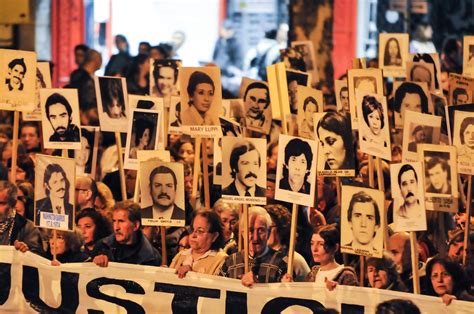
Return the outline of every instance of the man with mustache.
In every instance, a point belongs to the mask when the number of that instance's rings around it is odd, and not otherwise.
[[[231,176],[235,179],[230,185],[223,189],[222,194],[225,195],[230,195],[248,197],[265,197],[265,188],[261,187],[256,184],[261,165],[261,160],[260,155],[254,144],[248,141],[236,143],[231,152],[230,159]]]
[[[56,214],[59,215],[66,215],[68,218],[68,229],[71,230],[73,229],[74,212],[73,205],[69,203],[69,193],[70,183],[63,168],[58,164],[49,164],[45,170],[43,180],[43,186],[46,194],[45,198],[36,201],[36,208],[35,225],[42,227],[46,226],[42,218],[43,212]]]
[[[46,115],[54,131],[54,133],[50,136],[49,140],[52,142],[80,142],[80,136],[79,129],[76,125],[72,123],[72,108],[67,99],[63,96],[58,93],[54,93],[48,97],[45,104],[45,109]]]
[[[419,221],[419,219],[423,219],[424,211],[421,205],[420,201],[418,197],[418,189],[419,191],[418,182],[418,177],[415,170],[412,165],[408,164],[404,164],[400,169],[398,175],[398,182],[401,194],[404,200],[403,204],[398,208],[396,219],[399,220]]]
[[[150,195],[153,201],[153,205],[143,209],[141,217],[149,219],[180,220],[185,220],[185,210],[179,207],[175,203],[177,184],[177,178],[174,172],[169,168],[165,166],[160,166],[152,170],[149,178],[150,190]]]
[[[270,103],[269,92],[268,86],[263,82],[258,81],[252,83],[248,85],[245,91],[243,99],[244,101],[244,106],[246,113],[245,120],[246,118],[246,126],[248,127],[260,129],[266,129],[266,125],[270,124],[272,120],[266,119],[265,111],[269,108]]]
[[[8,70],[7,77],[5,81],[7,85],[9,91],[22,91],[24,87],[23,80],[27,70],[27,68],[23,58],[18,59],[13,59],[8,65]]]

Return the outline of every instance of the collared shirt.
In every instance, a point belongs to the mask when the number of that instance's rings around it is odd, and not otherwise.
[[[172,214],[173,212],[174,204],[167,209],[163,211],[158,209],[154,206],[153,207],[153,219],[167,219],[167,220],[171,219]]]
[[[255,184],[253,187],[249,188],[248,188],[244,185],[236,178],[235,181],[235,185],[237,190],[239,194],[239,196],[247,196],[245,195],[247,191],[248,191],[251,197],[255,196]]]
[[[216,256],[217,252],[218,251],[213,250],[209,250],[195,260],[193,259],[192,254],[192,248],[190,248],[183,251],[182,255],[185,256],[182,266],[189,266],[193,267],[195,263],[208,257],[212,257]]]
[[[65,215],[64,200],[65,199],[60,199],[50,198],[52,206],[52,213],[57,214]]]

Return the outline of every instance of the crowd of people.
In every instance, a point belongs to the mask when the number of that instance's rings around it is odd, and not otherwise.
[[[58,154],[58,151],[44,149],[41,128],[38,122],[22,121],[18,133],[13,135],[11,113],[3,111],[0,115],[0,245],[12,245],[21,252],[30,251],[50,259],[52,265],[75,262],[90,262],[104,268],[111,262],[175,268],[177,278],[184,278],[189,271],[237,279],[248,288],[260,283],[304,281],[333,290],[339,285],[362,286],[404,292],[414,292],[409,233],[388,231],[387,246],[382,258],[368,258],[361,267],[359,256],[341,254],[341,210],[337,200],[338,181],[333,177],[317,177],[317,207],[298,206],[297,229],[293,273],[287,273],[292,205],[275,199],[275,192],[278,143],[272,134],[280,132],[277,124],[273,123],[270,135],[259,135],[268,138],[266,167],[268,183],[264,189],[267,205],[249,207],[249,234],[243,234],[244,224],[239,206],[225,201],[221,197],[221,186],[213,183],[210,175],[210,208],[205,208],[204,184],[198,184],[198,196],[193,195],[193,173],[196,147],[194,139],[185,135],[169,134],[167,141],[172,160],[184,164],[185,227],[167,227],[162,234],[159,226],[145,226],[141,224],[142,212],[140,205],[130,200],[135,192],[136,170],[125,170],[127,198],[123,199],[121,194],[117,156],[113,134],[103,132],[99,148],[99,155],[95,177],[79,176],[75,182],[75,232],[58,232],[54,240],[52,231],[34,227],[34,185],[36,154]],[[474,260],[470,250],[466,264],[461,263],[464,249],[464,228],[474,220],[465,214],[466,204],[460,202],[458,214],[427,211],[427,231],[418,232],[415,251],[419,258],[418,271],[422,294],[440,297],[448,305],[453,299],[474,301]],[[129,55],[125,36],[116,36],[119,53],[111,58],[105,69],[105,75],[126,76],[129,93],[145,95],[149,92],[149,60],[173,58],[172,50],[165,46],[152,47],[143,42],[140,46],[140,55],[133,57]],[[74,51],[79,68],[72,73],[69,87],[78,88],[82,125],[97,124],[93,75],[101,66],[101,55],[96,51],[80,44]],[[346,148],[346,153],[340,163],[356,169],[355,177],[342,179],[368,185],[368,156],[360,152],[356,140]],[[383,162],[387,223],[391,225],[393,208],[387,162]],[[328,82],[321,82],[318,87],[324,91],[325,108],[335,108],[334,94]],[[11,178],[12,146],[14,136],[19,136],[16,178]],[[389,313],[389,309],[417,307],[408,301],[398,300],[392,304],[380,304],[381,313]],[[245,255],[241,238],[249,236],[249,271],[245,272]],[[203,152],[209,158],[209,173],[214,172],[212,140]],[[442,73],[454,71],[447,61],[452,60],[451,56],[441,54]],[[392,163],[400,161],[401,147],[392,146]],[[470,233],[468,241],[472,250],[474,243],[474,234]],[[461,176],[461,189],[465,189],[467,177]],[[166,250],[162,246],[161,235],[165,234]],[[340,130],[332,130],[343,137],[348,137]],[[449,88],[441,81],[444,93]]]

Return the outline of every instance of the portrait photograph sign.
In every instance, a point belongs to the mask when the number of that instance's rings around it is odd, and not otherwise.
[[[319,143],[317,165],[318,176],[342,176],[353,177],[355,174],[355,157],[350,117],[349,113],[337,112],[328,112],[326,113],[315,113],[314,121],[315,125],[315,139]]]
[[[221,136],[219,119],[218,118],[221,111],[222,101],[222,93],[220,79],[220,69],[217,67],[182,67],[180,70],[179,80],[182,91],[180,94],[181,106],[181,114],[182,128],[183,132],[192,136],[215,137]]]
[[[316,178],[317,146],[316,141],[281,134],[279,138],[278,147],[278,161],[276,179],[275,199],[304,206],[314,206]]]
[[[81,149],[81,135],[78,96],[77,89],[41,89],[40,94],[42,118],[42,124],[44,148],[49,149]]]
[[[465,104],[461,105],[455,105],[447,106],[446,117],[447,127],[448,131],[449,143],[451,145],[453,145],[453,139],[455,119],[454,120],[455,112],[459,111],[471,113],[474,113],[474,104]]]
[[[52,88],[51,78],[50,71],[50,66],[49,62],[37,62],[36,75],[35,103],[33,111],[24,111],[22,114],[24,121],[41,121],[41,116],[40,95],[40,89],[45,88]]]
[[[125,133],[127,132],[128,118],[129,113],[128,104],[128,96],[126,82],[126,78],[110,77],[103,76],[105,77],[95,77],[96,99],[97,99],[98,109],[101,131],[110,132],[118,132]]]
[[[344,111],[348,113],[350,113],[349,99],[349,93],[348,86],[346,78],[345,80],[335,80],[335,93],[336,99],[337,111]]]
[[[416,82],[423,82],[427,83],[429,91],[435,91],[436,89],[435,85],[436,79],[434,72],[434,64],[423,62],[407,62],[406,69],[407,81]]]
[[[266,205],[266,139],[251,138],[223,137],[222,142],[222,198],[229,203],[262,205]]]
[[[405,33],[379,33],[379,64],[382,68],[384,77],[406,77],[406,63],[408,58],[409,44],[409,35]]]
[[[360,150],[364,153],[387,160],[391,160],[390,129],[389,125],[387,104],[385,96],[376,94],[368,93],[360,89],[356,89],[356,98],[359,121],[359,140]]]
[[[80,136],[81,149],[77,150],[74,150],[74,158],[76,166],[76,175],[88,175],[95,179],[96,170],[98,149],[99,143],[99,139],[100,129],[97,127],[82,126],[81,129],[81,138]]]
[[[298,103],[298,92],[297,85],[303,86],[307,86],[307,87],[311,86],[311,77],[310,73],[291,70],[286,70],[286,81],[288,89],[288,94],[290,110],[290,114],[296,114],[299,106]]]
[[[35,199],[34,224],[39,227],[58,230],[73,231],[75,212],[74,213],[75,189],[75,161],[71,158],[65,158],[39,154],[36,155],[37,163],[35,167],[35,189],[34,193]]]
[[[457,149],[457,169],[458,173],[463,174],[470,175],[474,175],[474,112],[469,112],[454,110],[454,123],[453,140],[453,144]]]
[[[298,136],[310,139],[314,139],[314,113],[319,112],[323,112],[324,110],[323,106],[324,102],[323,95],[322,91],[314,89],[310,87],[302,86],[297,86],[298,108],[297,112]]]
[[[179,70],[181,66],[181,60],[166,59],[156,60],[150,59],[150,75],[149,79],[150,83],[150,95],[157,97],[162,97],[179,96],[179,83],[178,78]]]
[[[458,208],[458,189],[457,170],[456,159],[457,161],[456,147],[444,145],[423,144],[418,146],[419,158],[423,165],[423,169],[425,176],[425,201],[426,209],[447,212],[457,212]]]
[[[350,106],[351,119],[352,127],[354,130],[358,128],[358,119],[356,105],[355,93],[355,89],[360,89],[370,93],[383,95],[383,89],[382,70],[378,69],[352,69],[348,71],[349,102]]]
[[[272,111],[270,101],[270,96],[268,84],[263,81],[254,80],[249,78],[243,78],[242,81],[239,93],[239,97],[243,100],[243,105],[245,121],[245,125],[247,129],[261,133],[268,134],[270,130],[272,119]]]
[[[385,232],[384,192],[379,190],[348,185],[342,185],[341,192],[342,196],[341,213],[341,252],[369,257],[382,257],[383,253],[383,236]]]
[[[182,163],[172,162],[161,162],[156,159],[149,159],[151,160],[139,162],[141,199],[142,217],[142,224],[146,226],[179,226],[181,227],[185,225],[184,177],[184,167]]]
[[[414,162],[412,163],[398,163],[390,165],[390,172],[392,192],[392,196],[394,200],[393,210],[394,232],[409,231],[422,231],[427,230],[424,188],[424,174],[422,170],[421,162]]]
[[[434,77],[435,87],[436,91],[431,91],[437,93],[442,91],[442,89],[440,85],[441,79],[441,68],[439,54],[437,53],[416,53],[414,54],[410,54],[410,57],[413,62],[418,62],[432,64],[434,67],[434,74],[433,79]],[[417,75],[414,76],[417,77]]]
[[[403,137],[402,156],[404,162],[412,162],[419,161],[418,149],[418,145],[423,144],[439,144],[440,140],[441,118],[442,117],[425,114],[412,111],[406,111],[405,116],[405,120],[403,132]]]
[[[33,111],[37,99],[35,94],[36,84],[36,53],[27,51],[4,49],[0,49],[0,110]]]
[[[428,86],[426,82],[403,82],[395,81],[393,86],[394,90],[394,97],[393,101],[394,115],[395,128],[400,129],[404,129],[404,124],[405,112],[409,110],[425,114],[433,112],[433,107]]]
[[[291,45],[295,50],[299,52],[303,59],[306,66],[304,71],[311,73],[312,81],[312,85],[319,82],[319,75],[318,70],[315,53],[313,43],[312,41],[292,41]]]
[[[474,95],[473,97],[474,89],[474,78],[458,75],[460,74],[450,73],[449,76],[449,105],[460,105],[474,103]]]
[[[474,78],[474,36],[464,36],[463,39],[463,74],[464,76],[468,76],[472,78]]]
[[[137,109],[132,109],[130,115],[131,119],[129,122],[129,129],[127,133],[127,137],[125,155],[125,160],[124,167],[127,169],[137,170],[138,166],[137,152],[140,150],[158,150],[158,141],[160,128],[159,124],[161,112],[153,110]]]
[[[159,124],[158,122],[159,131],[157,132],[158,136],[157,143],[157,149],[164,150],[164,138],[165,134],[164,123],[164,102],[163,98],[150,96],[136,95],[129,95],[129,110],[135,109],[142,109],[151,110],[159,113]],[[179,100],[179,97],[172,96],[171,101],[174,98]]]
[[[181,108],[182,108],[179,96],[172,96],[170,100],[169,118],[168,119],[169,122],[168,131],[171,134],[182,134],[182,130],[181,128],[182,124],[181,115]]]

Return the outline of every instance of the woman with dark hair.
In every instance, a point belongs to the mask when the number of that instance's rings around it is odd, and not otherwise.
[[[221,249],[224,243],[224,235],[221,221],[218,214],[213,211],[199,210],[193,213],[193,217],[189,239],[190,248],[178,253],[173,260],[169,268],[175,268],[179,278],[184,278],[187,272],[192,271],[200,273],[217,275],[227,256]]]
[[[89,256],[94,256],[93,252],[94,248],[96,242],[112,233],[112,227],[109,221],[101,214],[92,208],[83,210],[77,214],[75,220],[77,228],[80,230],[84,243],[83,251]]]
[[[154,128],[153,124],[149,120],[145,118],[138,118],[135,123],[135,147],[130,148],[130,158],[137,159],[137,150],[149,150],[154,148],[152,141],[154,134],[153,135]]]
[[[441,297],[443,301],[446,305],[449,305],[453,299],[468,301],[474,301],[474,296],[469,293],[470,288],[468,283],[465,279],[465,274],[461,266],[457,262],[446,259],[448,258],[436,257],[428,262],[426,269],[426,294],[428,295]]]
[[[76,174],[91,174],[92,168],[93,151],[94,143],[94,133],[89,131],[83,128],[81,130],[81,150],[74,150],[74,157],[76,165]]]
[[[424,113],[428,113],[428,100],[427,96],[421,87],[415,83],[411,82],[403,82],[397,89],[395,92],[394,101],[394,109],[399,115],[399,119],[403,124],[405,111],[407,110]]]
[[[372,257],[367,259],[366,264],[366,277],[368,285],[367,286],[378,289],[383,289],[402,292],[407,292],[407,289],[401,279],[397,271],[395,263],[392,256],[385,252],[382,258],[376,258]]]
[[[400,47],[398,40],[396,38],[392,37],[386,42],[384,54],[384,66],[401,66],[402,64],[401,50]]]
[[[15,209],[17,213],[32,221],[34,220],[34,188],[32,183],[28,181],[17,182],[17,202],[15,206]]]
[[[325,160],[325,170],[354,169],[354,152],[352,132],[349,115],[345,113],[333,112],[328,112],[320,119],[316,128],[318,137],[320,141],[321,147]]]
[[[83,252],[81,252],[82,240],[80,235],[76,232],[72,232],[57,230],[56,233],[56,239],[54,239],[53,234],[50,229],[48,236],[49,240],[49,248],[46,254],[46,258],[51,259],[51,266],[58,266],[64,263],[72,263],[83,262],[88,260],[89,256]]]
[[[127,81],[127,90],[129,94],[144,95],[149,94],[149,72],[150,68],[149,57],[144,54],[139,54],[133,58],[129,68],[127,71],[126,79]]]
[[[380,136],[381,132],[385,125],[384,116],[383,106],[376,98],[372,96],[367,95],[363,98],[361,106],[364,120],[366,124],[372,133],[366,134],[362,137],[362,141],[367,141],[371,142],[375,144],[380,144],[384,146],[382,147],[387,147],[387,141],[380,141]]]
[[[35,170],[34,168],[35,166],[33,161],[29,155],[25,154],[19,154],[17,158],[17,163],[16,180],[14,181],[27,181],[31,183],[32,184],[34,184],[35,174]],[[11,173],[11,159],[12,158],[8,159],[7,166],[10,170],[9,171],[9,176]]]
[[[101,94],[103,111],[106,113],[108,118],[114,119],[114,123],[121,121],[126,121],[125,102],[123,92],[122,83],[121,79],[117,78],[100,78],[99,82]]]
[[[214,100],[215,86],[213,80],[209,75],[201,71],[196,71],[191,74],[188,82],[187,91],[189,98],[189,107],[182,112],[181,116],[183,125],[220,125],[217,116],[212,116],[210,111]]]
[[[170,150],[172,155],[176,161],[182,160],[183,161],[187,164],[193,165],[194,161],[194,155],[195,153],[193,140],[190,138],[186,136],[182,136],[172,147]]]

